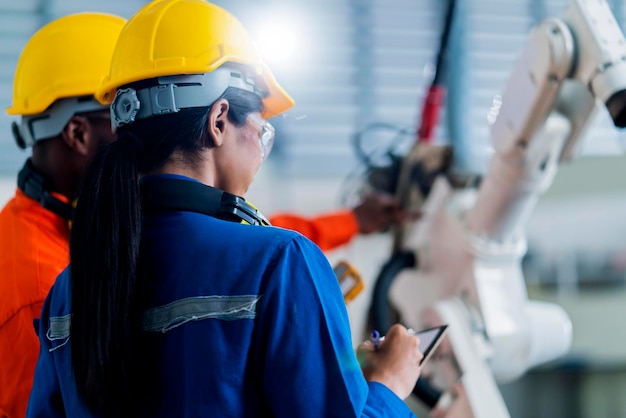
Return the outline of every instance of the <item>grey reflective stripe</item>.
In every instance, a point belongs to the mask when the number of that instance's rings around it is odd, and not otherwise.
[[[47,336],[51,341],[54,340],[66,338],[70,335],[71,314],[59,317],[51,317],[48,331]]]
[[[49,320],[50,324],[46,336],[50,342],[52,346],[47,350],[50,352],[54,351],[64,346],[69,342],[71,319],[71,314],[66,315],[58,317],[51,317]],[[59,340],[64,340],[61,344],[53,343]]]
[[[142,322],[142,330],[166,332],[187,322],[208,319],[230,320],[247,319],[255,319],[257,312],[257,304],[262,296],[256,295],[242,295],[238,296],[204,296],[181,299],[169,304],[147,310],[143,313]]]
[[[257,303],[261,299],[261,295],[241,295],[239,296],[203,296],[181,299],[165,305],[147,310],[142,314],[142,330],[154,332],[155,331],[166,332],[187,322],[208,319],[230,320],[247,319],[255,319],[257,312]],[[47,338],[51,341],[68,338],[70,336],[71,314],[50,318]]]

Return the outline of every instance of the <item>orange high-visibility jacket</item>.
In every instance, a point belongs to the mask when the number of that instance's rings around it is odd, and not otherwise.
[[[45,209],[18,189],[15,195],[5,206],[0,213],[0,417],[21,418],[25,416],[28,399],[32,385],[35,366],[39,355],[39,343],[32,321],[40,316],[42,304],[57,276],[68,265],[69,253],[68,241],[70,232],[67,223],[63,218]],[[62,197],[55,194],[55,197],[67,201]]]
[[[304,235],[319,246],[322,251],[326,251],[334,249],[339,246],[348,243],[358,232],[359,226],[356,218],[353,212],[349,210],[340,210],[324,215],[310,218],[306,218],[290,214],[282,213],[275,214],[269,218],[270,223],[275,226],[297,231]]]

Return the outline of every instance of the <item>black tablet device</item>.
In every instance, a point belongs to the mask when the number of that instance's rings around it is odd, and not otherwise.
[[[416,335],[419,339],[419,350],[423,353],[423,357],[419,364],[422,365],[432,354],[434,352],[445,335],[447,331],[448,325],[443,325],[436,327],[430,328],[418,331],[411,330],[412,334]]]

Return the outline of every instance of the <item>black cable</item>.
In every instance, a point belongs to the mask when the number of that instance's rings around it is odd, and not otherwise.
[[[414,252],[405,251],[407,252],[399,252],[395,254],[384,264],[375,281],[372,297],[370,312],[373,327],[384,333],[395,323],[398,322],[391,308],[388,298],[389,291],[394,280],[401,271],[407,268],[414,268],[418,264]]]
[[[377,167],[381,165],[375,163],[373,158],[377,150],[380,155],[381,151],[378,149],[368,152],[366,152],[363,146],[363,139],[365,134],[374,130],[385,131],[385,130],[395,132],[395,135],[392,139],[390,144],[383,150],[382,155],[391,156],[405,137],[412,138],[415,134],[415,130],[392,124],[380,122],[376,122],[368,125],[360,131],[355,134],[352,139],[352,143],[358,160],[368,168]]]
[[[418,260],[413,252],[403,251],[395,254],[385,263],[376,279],[372,297],[372,302],[370,310],[370,317],[372,322],[373,328],[385,332],[395,323],[399,322],[397,315],[393,310],[388,298],[389,291],[393,282],[399,273],[404,269],[417,267]],[[412,393],[430,409],[434,408],[438,402],[442,394],[440,390],[431,385],[427,378],[421,376],[413,389]]]
[[[449,0],[446,12],[443,29],[441,36],[440,45],[436,59],[435,72],[434,78],[432,82],[432,86],[442,84],[442,78],[445,76],[447,69],[446,61],[447,57],[448,45],[454,16],[455,4],[455,0]]]
[[[426,405],[429,409],[433,409],[437,404],[442,395],[442,391],[436,388],[429,382],[427,378],[419,377],[413,389],[412,393]]]

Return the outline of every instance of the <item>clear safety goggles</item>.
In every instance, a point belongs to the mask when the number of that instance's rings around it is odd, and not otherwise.
[[[261,156],[263,162],[270,153],[272,149],[274,141],[275,134],[275,130],[273,126],[267,121],[254,114],[251,114],[247,117],[262,127],[262,132],[259,137],[259,141],[261,146]]]

